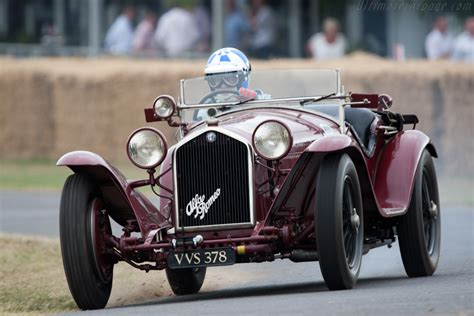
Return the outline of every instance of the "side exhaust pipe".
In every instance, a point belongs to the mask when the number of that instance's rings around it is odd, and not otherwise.
[[[292,250],[289,259],[294,262],[301,262],[318,261],[319,257],[317,251],[311,250]]]

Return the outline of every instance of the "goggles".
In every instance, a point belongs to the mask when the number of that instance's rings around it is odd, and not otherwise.
[[[230,72],[228,73],[211,74],[204,76],[207,81],[209,86],[214,89],[222,86],[229,87],[235,87],[242,83],[241,76],[244,74],[237,72]]]

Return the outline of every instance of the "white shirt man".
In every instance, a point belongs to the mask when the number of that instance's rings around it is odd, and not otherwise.
[[[448,24],[447,19],[443,16],[438,16],[435,21],[433,30],[426,36],[425,44],[425,48],[428,59],[433,60],[447,58],[451,55],[453,46],[453,40],[452,36],[448,32]]]
[[[427,55],[428,59],[433,60],[449,57],[451,53],[453,45],[453,40],[451,35],[447,33],[442,33],[438,30],[435,29],[430,32],[427,37],[425,43],[425,48]]]
[[[194,16],[190,11],[177,7],[175,7],[164,14],[159,20],[154,37],[155,43],[159,49],[163,50],[166,55],[174,57],[179,55],[184,52],[195,48],[200,36]]]
[[[318,60],[331,59],[335,59],[343,57],[345,53],[346,49],[346,41],[343,35],[339,31],[340,28],[339,23],[336,19],[328,17],[324,20],[323,25],[323,32],[315,34],[308,40],[307,47],[310,53],[314,59]]]
[[[308,42],[309,48],[312,53],[314,59],[319,60],[335,59],[343,57],[345,53],[346,49],[346,41],[343,35],[338,34],[332,43],[328,42],[324,33],[317,33],[310,38]]]
[[[466,31],[457,36],[455,42],[452,59],[455,60],[469,62],[474,63],[474,36],[470,34],[470,33]]]
[[[106,35],[105,42],[105,46],[106,50],[112,54],[117,55],[122,55],[130,53],[133,39],[134,35],[131,20],[126,14],[122,14],[116,19],[109,29]]]
[[[465,31],[458,36],[455,41],[453,54],[452,59],[456,60],[474,63],[474,17],[469,17],[465,23]]]

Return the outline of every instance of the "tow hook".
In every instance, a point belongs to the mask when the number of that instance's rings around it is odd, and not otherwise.
[[[200,244],[204,241],[204,239],[202,235],[195,235],[197,236],[193,237],[192,242],[193,240],[193,246],[195,247]]]
[[[204,240],[204,237],[201,235],[197,235],[191,238],[185,238],[178,240],[175,238],[174,237],[171,241],[171,245],[173,249],[176,249],[178,245],[179,244],[185,246],[189,246],[196,247],[201,244]]]

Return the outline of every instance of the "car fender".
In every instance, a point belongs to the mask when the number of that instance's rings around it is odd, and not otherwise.
[[[325,153],[339,151],[351,146],[353,141],[348,135],[342,134],[331,134],[333,135],[328,135],[320,138],[312,142],[305,150],[305,152],[323,152]]]
[[[306,152],[310,152],[317,157],[317,163],[312,164],[318,166],[315,169],[319,170],[319,165],[324,156],[331,153],[344,153],[348,154],[354,163],[358,174],[364,201],[364,209],[369,212],[376,211],[380,212],[380,208],[374,192],[373,183],[368,171],[367,161],[365,160],[363,151],[356,140],[345,134],[336,134],[327,136],[315,141],[307,148]]]
[[[360,176],[367,184],[368,194],[371,200],[375,200],[374,194],[372,188],[367,172],[367,168],[362,157],[363,155],[353,139],[346,135],[342,134],[335,134],[325,136],[314,141],[303,152],[282,184],[267,216],[266,222],[274,215],[277,215],[280,209],[286,209],[290,204],[292,208],[299,209],[304,212],[303,206],[310,197],[311,191],[307,188],[314,188],[315,181],[320,164],[323,158],[328,154],[338,152],[343,152],[348,153],[355,162],[362,164],[357,168]]]
[[[413,188],[418,165],[423,152],[425,148],[429,151],[432,156],[437,157],[437,153],[428,136],[421,132],[416,130],[407,130],[398,134],[386,144],[383,151],[380,156],[374,182],[374,189],[379,206],[381,215],[387,217],[401,215],[405,214],[410,203]]]
[[[101,193],[110,215],[114,220],[123,226],[127,225],[127,220],[136,219],[143,237],[147,237],[150,232],[163,227],[170,226],[164,217],[148,198],[138,191],[134,189],[133,181],[128,181],[122,173],[103,158],[97,154],[87,151],[74,151],[64,154],[57,162],[57,166],[68,166],[73,172],[85,174],[92,179]]]

